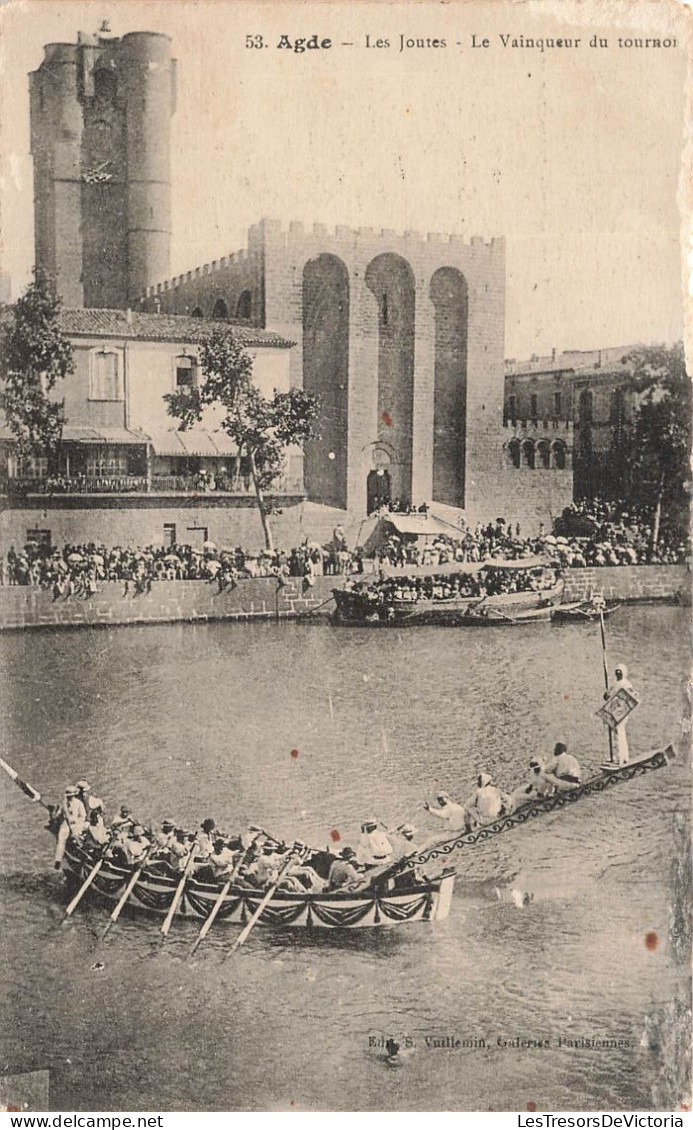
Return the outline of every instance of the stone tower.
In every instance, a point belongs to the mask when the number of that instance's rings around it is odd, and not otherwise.
[[[137,31],[117,39],[102,32],[94,36],[79,34],[77,44],[48,44],[40,67],[30,75],[31,148],[34,164],[35,264],[56,276],[59,291],[67,307],[127,307],[135,304],[146,288],[169,273],[171,227],[170,120],[175,107],[175,67],[167,35]]]

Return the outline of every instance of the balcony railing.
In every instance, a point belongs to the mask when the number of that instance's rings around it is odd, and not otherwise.
[[[216,495],[248,497],[254,495],[253,484],[243,480],[239,482],[221,477],[212,482],[199,476],[163,475],[153,475],[150,480],[143,476],[85,476],[48,478],[32,477],[7,477],[0,479],[0,490],[2,494],[12,496],[45,495],[153,494],[173,494],[202,495],[212,498]],[[293,495],[305,493],[301,480],[282,477],[264,492],[270,495]]]

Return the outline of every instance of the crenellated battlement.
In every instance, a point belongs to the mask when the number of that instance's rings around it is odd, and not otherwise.
[[[154,284],[146,289],[143,297],[148,298],[169,291],[174,290],[199,278],[221,272],[235,265],[247,262],[249,258],[249,253],[245,248],[231,253],[221,258],[199,266],[181,274]]]
[[[273,236],[273,243],[283,241],[286,248],[298,240],[303,242],[312,238],[331,241],[366,242],[383,240],[402,241],[409,243],[445,245],[460,247],[502,247],[505,243],[504,237],[493,237],[489,240],[477,235],[466,237],[460,234],[448,234],[433,232],[426,233],[410,230],[402,232],[390,228],[354,227],[336,224],[334,228],[322,223],[307,225],[300,221],[292,221],[286,226],[277,220],[264,218],[259,223],[252,226],[249,233],[249,242],[261,242],[263,236]]]
[[[333,250],[345,249],[352,252],[360,246],[372,247],[375,253],[376,245],[386,243],[390,249],[436,248],[467,249],[484,254],[503,252],[505,245],[505,237],[494,237],[489,240],[475,235],[468,238],[462,235],[408,230],[401,232],[389,228],[353,227],[338,224],[333,227],[318,222],[307,226],[299,221],[291,221],[287,226],[277,220],[265,218],[251,226],[248,233],[248,247],[148,287],[143,297],[148,298],[177,289],[204,276],[214,275],[246,262],[259,254],[269,244],[273,250],[290,251],[298,246],[310,248],[313,243],[322,249],[327,245]]]

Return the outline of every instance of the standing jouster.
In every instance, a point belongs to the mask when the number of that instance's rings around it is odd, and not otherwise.
[[[637,696],[632,684],[628,678],[628,668],[623,664],[618,664],[615,669],[615,682],[606,691],[604,697],[611,702],[616,696],[626,703],[630,702],[630,707],[625,715],[609,725],[610,740],[615,745],[616,759],[619,765],[626,765],[629,761],[629,749],[626,731],[627,721],[632,710],[637,703]]]

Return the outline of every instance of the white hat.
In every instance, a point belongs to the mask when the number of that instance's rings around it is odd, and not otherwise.
[[[487,773],[483,772],[478,775],[478,787],[484,787],[492,784],[493,778]]]

